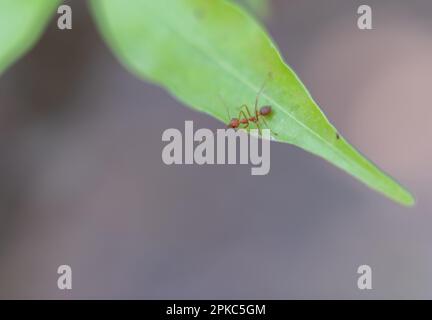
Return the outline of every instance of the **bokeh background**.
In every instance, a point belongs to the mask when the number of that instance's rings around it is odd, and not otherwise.
[[[364,2],[343,0],[274,0],[270,2],[270,14],[263,22],[278,45],[287,62],[294,68],[332,122],[361,151],[413,191],[418,203],[413,209],[401,207],[372,191],[326,162],[292,146],[273,142],[271,170],[268,176],[251,177],[249,166],[167,166],[161,161],[162,133],[167,128],[184,128],[184,120],[194,120],[195,127],[220,128],[222,124],[181,104],[159,87],[140,81],[122,68],[102,41],[92,21],[85,1],[68,1],[73,10],[73,31],[59,31],[54,19],[34,49],[0,77],[0,298],[195,298],[262,298],[266,299],[315,298],[432,298],[431,138],[432,2],[428,0],[396,0],[366,1],[373,9],[373,31],[357,30],[357,7]],[[369,264],[373,271],[373,291],[357,290],[357,266]],[[57,288],[57,267],[62,264],[71,265],[73,274],[73,290],[61,291]]]

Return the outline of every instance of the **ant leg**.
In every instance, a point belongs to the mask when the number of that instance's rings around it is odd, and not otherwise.
[[[242,110],[240,110],[238,117],[238,119],[242,119],[240,118],[242,117],[246,119],[248,119],[248,118],[244,111]]]
[[[262,136],[262,130],[260,125],[259,123],[260,119],[257,114],[256,116],[256,120],[252,122],[254,122],[258,130],[260,135]],[[242,105],[242,107],[243,109],[243,106],[247,113],[249,118],[252,118],[252,115],[247,105]],[[241,114],[244,116],[246,115],[242,109]],[[266,122],[266,127],[270,129],[267,124]],[[248,121],[248,125],[249,127],[249,123]],[[262,118],[261,118],[261,119],[265,120]],[[247,116],[246,118],[248,119]]]
[[[258,120],[255,124],[258,130],[260,136],[262,137],[262,130],[258,122]]]
[[[244,111],[242,110],[240,110],[238,117],[238,119],[242,119],[242,116],[244,119],[248,119]],[[243,125],[246,125],[242,128],[245,129],[249,127],[249,121],[248,121]]]
[[[270,128],[267,122],[264,118],[265,117],[261,117],[261,119],[265,125],[270,131],[273,135],[278,136],[278,134],[277,134],[272,130]]]
[[[242,109],[244,106],[244,109],[247,113],[248,114],[248,118],[251,118],[252,116],[250,111],[247,105],[245,103],[243,106],[242,104]]]
[[[245,123],[247,124],[243,124],[246,125],[241,129],[248,129],[249,127],[249,122]]]
[[[252,122],[254,122],[256,126],[259,131],[259,133],[262,137],[262,130],[259,124],[259,118],[256,114],[255,119],[256,120]],[[252,118],[252,115],[248,107],[246,106],[248,105],[244,105],[247,113],[248,113],[249,118]]]
[[[258,116],[258,104],[261,92],[262,91],[264,87],[262,87],[258,93],[255,100],[255,115]]]
[[[239,130],[243,129],[244,130],[248,129],[249,125],[249,123],[244,124],[244,127],[238,127],[233,129],[237,132]]]
[[[239,110],[244,111],[248,111],[248,106],[245,104],[241,105],[241,106]]]

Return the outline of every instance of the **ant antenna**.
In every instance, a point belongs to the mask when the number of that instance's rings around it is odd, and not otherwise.
[[[272,73],[273,72],[269,72],[266,79],[264,81],[261,87],[256,96],[255,103],[255,113],[257,112],[258,108],[258,104],[260,96],[266,85],[268,81],[268,80],[273,78]]]
[[[272,73],[273,72],[269,72],[260,89],[258,92],[258,95],[263,91],[268,81],[272,79],[273,78]]]

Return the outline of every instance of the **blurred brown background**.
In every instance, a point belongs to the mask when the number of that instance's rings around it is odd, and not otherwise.
[[[185,120],[195,120],[195,127],[220,128],[222,123],[184,107],[162,89],[136,79],[121,67],[99,37],[84,1],[68,1],[73,10],[73,31],[59,31],[53,19],[39,44],[0,78],[0,298],[405,298],[432,298],[431,165],[432,157],[431,140],[430,76],[432,72],[432,2],[428,0],[349,1],[345,0],[272,0],[270,16],[264,22],[286,60],[299,75],[329,118],[356,147],[413,191],[418,203],[413,209],[403,208],[380,196],[329,164],[297,148],[283,144],[272,144],[271,172],[267,177],[251,177],[249,166],[166,166],[161,162],[162,132],[168,128],[183,128]],[[360,4],[372,5],[374,31],[357,30],[357,9]],[[373,291],[357,290],[357,266],[369,264],[373,271]],[[57,290],[57,267],[62,264],[71,265],[73,274],[73,290]]]

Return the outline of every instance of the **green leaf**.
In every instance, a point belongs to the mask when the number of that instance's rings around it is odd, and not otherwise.
[[[15,61],[28,50],[29,50],[41,34],[53,11],[58,5],[60,1],[56,0],[0,0],[0,74],[11,64]]]
[[[360,154],[346,141],[328,121],[297,76],[284,62],[268,35],[253,19],[234,4],[221,0],[204,1],[200,0],[128,0],[92,0],[93,13],[107,42],[124,65],[139,77],[149,80],[164,87],[186,105],[215,117],[225,123],[230,120],[220,95],[229,107],[232,115],[237,114],[240,106],[245,103],[253,108],[255,97],[270,71],[273,75],[261,96],[260,105],[270,104],[274,110],[268,121],[278,141],[294,144],[325,159],[354,176],[375,190],[404,205],[413,205],[414,199],[410,193]]]
[[[245,8],[246,10],[260,18],[266,18],[268,17],[270,13],[270,9],[269,0],[232,0],[236,3],[237,3]]]

